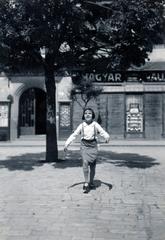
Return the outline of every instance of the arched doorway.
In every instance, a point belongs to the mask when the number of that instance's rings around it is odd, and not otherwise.
[[[43,90],[36,88],[30,88],[23,93],[20,98],[19,105],[19,135],[29,135],[46,134],[46,94]]]

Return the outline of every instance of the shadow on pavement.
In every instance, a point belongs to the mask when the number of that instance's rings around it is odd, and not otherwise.
[[[115,165],[119,167],[137,168],[141,168],[143,169],[152,167],[159,164],[157,161],[156,163],[156,159],[149,157],[145,155],[141,155],[133,153],[120,153],[110,152],[100,151],[99,156],[100,156],[98,162],[107,162]]]
[[[45,159],[45,152],[41,153],[29,153],[16,156],[13,156],[8,158],[4,160],[0,160],[0,169],[3,168],[8,168],[8,170],[13,171],[18,170],[29,171],[34,170],[35,167],[40,167],[44,164],[41,160]]]
[[[64,168],[81,167],[82,165],[81,157],[79,151],[70,151],[64,158],[63,152],[59,150],[59,161],[57,162],[46,162],[45,159],[45,152],[37,153],[28,153],[16,156],[12,156],[0,161],[0,169],[2,168],[6,168],[10,170],[11,171],[18,170],[29,171],[33,170],[37,167],[41,167],[45,164],[50,164],[55,168],[66,169]],[[143,155],[136,154],[130,153],[119,153],[103,151],[99,152],[98,164],[107,163],[113,164],[116,166],[120,167],[137,168],[141,168],[143,169],[152,167],[159,164],[156,160],[156,159]]]
[[[95,187],[90,190],[95,190],[103,185],[107,186],[109,191],[110,190],[111,190],[113,186],[112,185],[112,184],[104,182],[100,180],[96,179],[95,181],[94,179],[94,185]],[[76,183],[68,187],[68,189],[75,187],[79,185],[83,185],[85,183],[83,182],[79,182],[77,183]]]

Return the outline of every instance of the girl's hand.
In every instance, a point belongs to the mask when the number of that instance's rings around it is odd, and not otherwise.
[[[64,148],[64,152],[68,152],[66,151],[68,150],[66,146]]]
[[[108,143],[109,143],[110,139],[111,138],[107,138],[105,142]]]

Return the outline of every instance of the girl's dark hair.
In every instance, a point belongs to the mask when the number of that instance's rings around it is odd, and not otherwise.
[[[82,119],[82,120],[86,120],[85,119],[84,115],[87,110],[90,110],[92,113],[92,119],[96,118],[95,117],[95,114],[92,108],[88,107],[89,108],[85,108],[83,112]]]

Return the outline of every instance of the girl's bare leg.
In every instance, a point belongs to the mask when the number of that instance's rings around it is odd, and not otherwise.
[[[86,184],[87,182],[88,184],[89,174],[88,162],[84,160],[83,163],[83,171]]]

